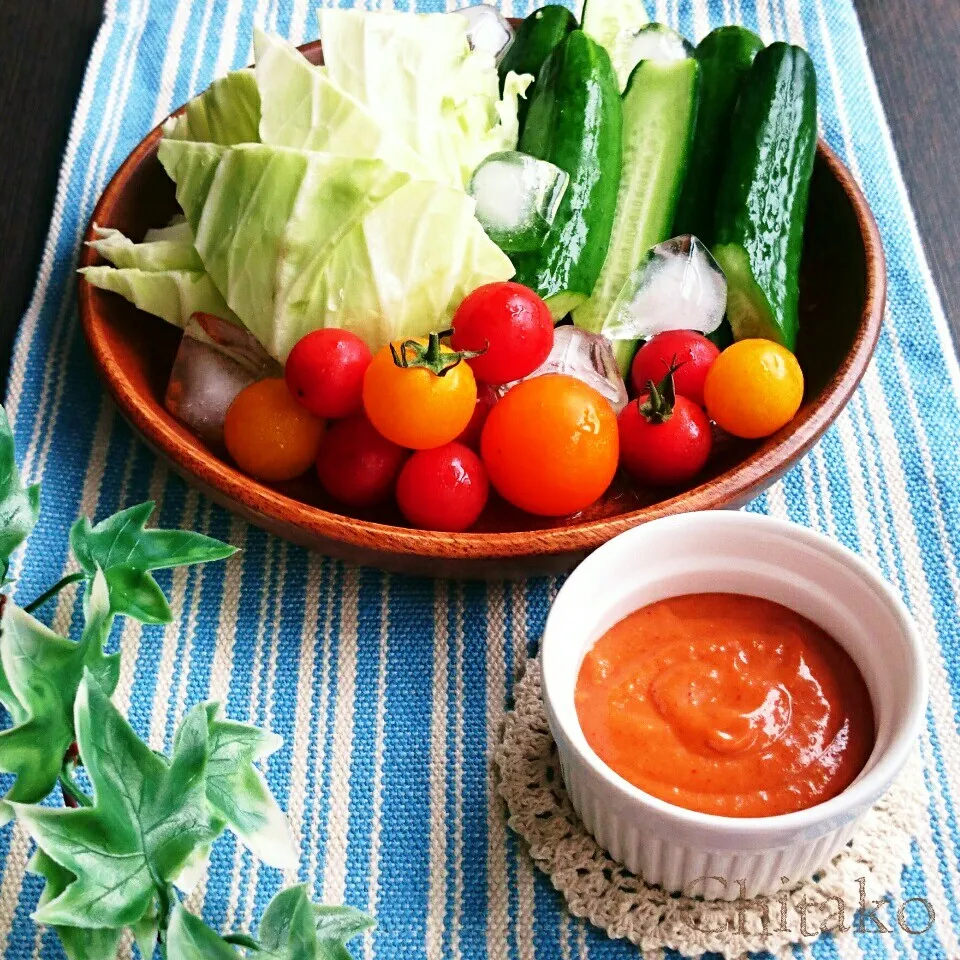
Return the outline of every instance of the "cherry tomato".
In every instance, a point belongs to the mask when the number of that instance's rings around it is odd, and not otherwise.
[[[440,344],[438,334],[429,337],[393,343],[377,352],[365,374],[363,388],[363,404],[370,421],[381,434],[401,446],[413,449],[429,449],[451,442],[466,428],[475,410],[477,389],[472,369],[452,350]]]
[[[579,380],[564,374],[547,374],[520,382],[499,400],[488,416],[481,439],[482,456],[493,486],[510,503],[531,513],[548,516],[561,516],[578,512],[593,503],[606,491],[616,472],[618,459],[618,440],[615,415],[607,400],[591,387]]]
[[[802,403],[804,387],[802,370],[794,355],[784,347],[771,341],[760,339],[746,339],[733,344],[721,353],[707,376],[704,392],[707,410],[711,418],[725,431],[739,437],[751,439],[765,437],[776,432],[793,418]]]
[[[469,362],[478,381],[498,385],[521,379],[531,373],[545,361],[553,344],[554,326],[548,307],[534,291],[513,281],[485,284],[471,292],[462,302],[454,315],[451,345],[455,350],[480,352],[478,356],[470,358]]]
[[[653,390],[630,402],[620,413],[618,419],[621,464],[629,475],[641,483],[653,486],[672,486],[686,483],[700,472],[708,460],[712,444],[711,425],[702,408],[687,397],[674,395],[671,372]]]
[[[360,412],[335,423],[329,428],[321,444],[316,463],[317,473],[322,487],[336,500],[353,507],[368,507],[382,502],[390,497],[401,468],[408,454],[406,450],[382,436],[372,425],[364,414]]]
[[[352,332],[335,328],[328,328],[309,333],[297,342],[287,359],[285,367],[285,378],[290,391],[305,408],[317,416],[328,418],[342,418],[361,409],[363,376],[371,361],[371,352],[365,343]]]
[[[492,386],[485,384],[479,384],[476,404],[470,420],[466,427],[456,439],[456,441],[476,451],[480,450],[480,441],[482,430],[490,411],[498,398]]]
[[[478,455],[462,444],[454,442],[440,447],[415,452],[404,465],[397,482],[397,500],[402,513],[411,525],[418,528],[454,532],[465,531],[474,524],[482,512],[488,498],[489,484],[485,468]]]
[[[241,470],[260,481],[277,482],[294,478],[305,472],[316,458],[324,431],[324,422],[311,414],[295,401],[283,378],[269,378],[249,385],[237,395],[227,412],[224,424],[224,440],[228,451]]]
[[[648,393],[648,382],[658,383],[672,365],[677,367],[674,374],[675,390],[677,394],[688,398],[700,406],[704,406],[703,389],[707,373],[721,351],[709,340],[695,331],[677,330],[659,333],[641,346],[634,358],[631,368],[631,381],[637,395]]]

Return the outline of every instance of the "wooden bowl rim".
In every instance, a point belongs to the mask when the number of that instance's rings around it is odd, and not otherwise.
[[[767,478],[806,453],[841,412],[863,376],[879,338],[886,296],[885,257],[877,225],[865,197],[852,175],[834,151],[821,138],[817,153],[850,200],[864,245],[866,273],[865,301],[853,347],[819,396],[788,425],[734,467],[696,487],[654,504],[607,518],[538,529],[502,532],[471,532],[455,534],[395,526],[341,515],[291,498],[245,475],[208,450],[198,451],[183,443],[171,414],[142,405],[141,396],[108,345],[90,283],[78,283],[78,297],[83,330],[102,381],[127,420],[180,471],[213,487],[226,497],[276,524],[291,525],[313,536],[394,555],[412,555],[441,559],[490,560],[586,551],[643,522],[676,513],[721,508],[751,499],[767,486]],[[113,176],[97,204],[83,239],[94,240],[93,223],[107,224],[132,173],[154,153],[162,135],[162,122],[137,145]],[[92,248],[84,245],[79,265],[93,266],[99,257]],[[320,51],[320,41],[314,41],[299,48],[307,55]]]

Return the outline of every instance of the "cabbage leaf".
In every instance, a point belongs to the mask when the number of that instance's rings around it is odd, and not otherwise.
[[[189,101],[182,114],[170,119],[164,126],[164,135],[172,139],[228,145],[259,141],[260,96],[254,72],[250,68],[232,72],[214,81],[206,91]]]
[[[152,239],[137,244],[117,229],[94,226],[98,239],[87,243],[115,267],[139,269],[149,271],[174,270],[203,271],[203,264],[193,245],[193,238],[188,224],[184,223],[154,234]]]
[[[111,266],[97,266],[80,269],[80,273],[95,287],[118,293],[144,311],[155,315],[182,329],[194,312],[210,313],[235,323],[239,322],[208,275],[201,271],[175,270],[151,271],[133,268],[115,268]]]
[[[266,144],[353,157],[385,160],[395,169],[420,177],[430,177],[429,167],[405,142],[387,132],[360,102],[331,82],[325,70],[312,64],[288,41],[258,30],[255,34],[256,75],[261,97],[260,139]]]
[[[382,162],[254,144],[228,148],[167,140],[160,147],[160,160],[177,184],[177,197],[195,231],[196,246],[208,273],[245,326],[281,363],[301,336],[319,327],[338,326],[354,331],[374,349],[397,337],[419,335],[444,327],[464,294],[484,283],[507,279],[514,273],[511,262],[486,235],[473,215],[474,203],[464,192],[434,181],[416,180]]]

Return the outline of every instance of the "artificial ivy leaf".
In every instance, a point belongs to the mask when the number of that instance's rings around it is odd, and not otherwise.
[[[345,942],[373,926],[373,919],[351,907],[316,907],[310,901],[305,884],[280,891],[272,900],[265,910],[258,932],[261,952],[257,955],[272,960],[353,960],[345,946]]]
[[[115,960],[123,929],[84,929],[66,926],[54,926],[55,931],[69,960]],[[38,905],[41,908],[60,895],[76,877],[45,855],[42,850],[36,850],[28,865],[28,870],[44,878],[46,883]]]
[[[126,614],[146,623],[167,623],[172,619],[170,609],[162,592],[150,572],[157,569],[213,561],[232,556],[236,548],[210,537],[189,531],[152,529],[146,530],[144,526],[154,509],[154,502],[147,502],[117,513],[93,526],[87,518],[81,518],[72,527],[70,536],[73,552],[85,572],[92,578],[99,566],[104,572],[110,595],[112,612]]]
[[[130,926],[142,960],[152,960],[155,953],[158,940],[159,918],[157,906],[154,902],[142,918]]]
[[[5,604],[0,626],[0,661],[8,690],[2,693],[14,725],[0,734],[0,769],[17,777],[5,800],[23,803],[36,803],[48,795],[57,782],[66,752],[74,740],[74,702],[86,668],[102,684],[107,695],[112,694],[119,680],[119,655],[106,656],[103,649],[110,627],[111,618],[105,580],[99,570],[91,585],[86,605],[86,624],[79,644],[62,638],[11,602]]]
[[[15,459],[14,439],[5,410],[0,405],[0,586],[8,582],[7,573],[11,554],[27,537],[35,526],[39,513],[39,484],[25,488],[21,481]]]
[[[216,816],[233,830],[255,856],[269,865],[284,870],[297,868],[298,853],[293,843],[286,818],[274,799],[264,778],[254,763],[274,753],[282,744],[281,738],[252,726],[219,718],[217,704],[209,704],[207,708],[209,736],[209,757],[207,769],[207,799]]]
[[[177,960],[239,960],[241,955],[229,944],[199,918],[191,914],[178,904],[173,911],[167,933],[166,942],[167,957]]]
[[[166,889],[197,847],[210,841],[214,833],[205,796],[205,772],[208,748],[207,717],[201,705],[186,716],[177,738],[177,748],[169,762],[153,753],[139,738],[89,674],[85,675],[76,696],[75,721],[80,756],[95,791],[93,807],[73,811],[13,804],[16,815],[28,829],[40,848],[51,858],[76,876],[65,892],[35,913],[37,922],[90,928],[137,925],[151,909],[158,891]]]

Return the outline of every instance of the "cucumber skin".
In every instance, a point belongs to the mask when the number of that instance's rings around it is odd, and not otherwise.
[[[742,278],[739,271],[727,276],[728,286],[740,284],[742,296],[755,302],[758,293],[763,297],[760,307],[766,314],[766,331],[738,328],[738,316],[728,312],[735,339],[762,333],[794,351],[798,329],[799,272],[809,189],[817,144],[817,90],[815,69],[809,55],[801,48],[778,42],[759,52],[744,82],[731,125],[731,149],[718,196],[714,253],[721,265],[746,256],[751,276]]]
[[[567,8],[557,5],[545,5],[527,16],[517,29],[513,42],[498,68],[500,83],[500,91],[502,96],[506,76],[511,71],[517,74],[531,74],[536,78],[549,55],[578,26],[576,18]],[[522,131],[536,84],[535,80],[526,91],[526,96],[518,99],[518,128]]]
[[[675,213],[686,172],[691,140],[695,127],[701,70],[695,59],[672,62],[641,61],[634,69],[624,93],[624,142],[633,141],[640,143],[659,137],[664,145],[645,167],[632,171],[640,180],[628,200],[631,206],[642,205],[646,215],[640,223],[633,226],[622,226],[623,211],[619,202],[612,239],[602,273],[591,299],[575,311],[574,323],[589,331],[599,333],[620,290],[647,250],[670,237]],[[622,372],[627,369],[636,348],[636,341],[617,341],[616,353]],[[631,170],[624,170],[619,194],[629,193]],[[651,104],[651,97],[661,101],[655,109]],[[686,119],[682,113],[683,105],[687,108]]]
[[[591,294],[603,265],[613,227],[622,160],[622,106],[616,77],[607,51],[580,30],[575,30],[553,51],[542,68],[518,149],[562,168],[571,178],[552,226],[539,252],[515,256],[516,281],[532,288],[547,300],[555,321]]]
[[[701,98],[686,182],[681,196],[673,231],[674,235],[693,234],[709,246],[714,242],[714,221],[716,200],[730,142],[729,135],[733,112],[745,77],[759,51],[763,49],[763,41],[754,33],[740,26],[725,26],[716,29],[706,36],[696,48],[695,56],[702,68]]]

